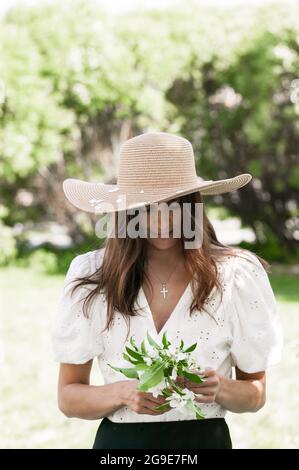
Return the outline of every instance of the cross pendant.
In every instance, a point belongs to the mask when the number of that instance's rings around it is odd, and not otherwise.
[[[165,284],[162,284],[162,288],[160,292],[162,295],[163,293],[164,300],[166,297],[167,292],[168,294],[168,289],[167,289]]]

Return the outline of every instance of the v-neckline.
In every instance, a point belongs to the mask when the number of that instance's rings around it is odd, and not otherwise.
[[[153,329],[157,337],[159,337],[164,333],[170,322],[170,321],[174,319],[176,315],[187,295],[187,294],[191,288],[191,280],[190,280],[184,290],[182,294],[177,303],[164,324],[160,331],[158,332],[155,324],[153,315],[142,286],[140,287],[140,291],[141,297],[143,301],[143,306],[145,307],[146,311],[149,316]]]

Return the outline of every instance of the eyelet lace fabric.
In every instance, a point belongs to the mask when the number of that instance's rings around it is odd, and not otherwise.
[[[249,373],[261,371],[280,362],[283,348],[283,337],[279,313],[273,292],[266,272],[257,258],[252,253],[242,252],[242,256],[228,256],[220,260],[217,267],[223,291],[223,299],[215,288],[206,301],[206,311],[196,311],[190,316],[189,309],[192,299],[192,289],[187,289],[177,309],[171,315],[167,324],[167,336],[174,345],[178,345],[182,337],[186,344],[198,343],[193,355],[202,368],[209,366],[214,367],[218,374],[232,378],[232,367],[236,366],[243,371]],[[110,329],[105,331],[107,305],[104,295],[99,295],[93,303],[88,318],[83,315],[83,300],[87,293],[87,287],[81,287],[71,296],[72,282],[76,277],[93,273],[100,265],[105,249],[99,249],[76,256],[72,261],[67,272],[53,323],[52,334],[53,361],[64,363],[82,364],[96,357],[104,384],[129,379],[109,367],[108,363],[120,367],[128,367],[128,363],[122,356],[126,342],[127,330],[127,323],[120,313],[116,312]],[[168,421],[189,419],[174,409],[157,416],[137,413],[124,406],[109,415],[109,420],[117,422],[135,422]],[[135,303],[140,310],[138,315],[130,318],[130,333],[138,345],[145,338],[147,330],[157,342],[163,337],[155,332],[148,310],[143,309],[141,290]],[[224,417],[227,411],[217,403],[205,404],[200,405],[207,418]]]

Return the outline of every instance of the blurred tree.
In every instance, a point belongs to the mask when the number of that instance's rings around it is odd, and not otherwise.
[[[167,99],[177,107],[171,118],[181,121],[181,133],[189,138],[193,142],[195,150],[200,156],[198,163],[199,172],[209,179],[226,178],[245,172],[253,173],[254,181],[240,191],[218,197],[217,200],[225,205],[245,223],[252,227],[259,243],[273,246],[272,254],[277,255],[297,251],[299,235],[299,82],[297,92],[292,90],[299,74],[299,44],[298,40],[299,15],[294,13],[297,20],[292,29],[289,21],[285,27],[278,12],[274,19],[273,12],[267,16],[265,10],[261,10],[251,31],[244,35],[238,47],[234,48],[234,56],[226,62],[218,50],[210,48],[211,54],[202,64],[202,54],[195,51],[188,66],[188,75],[183,78],[178,77],[167,92]],[[194,70],[199,70],[198,76],[194,75]]]
[[[110,182],[115,180],[120,144],[146,127],[163,121],[164,93],[161,93],[163,75],[168,76],[166,60],[162,71],[161,64],[165,50],[171,50],[172,41],[166,42],[162,21],[157,29],[135,23],[135,29],[129,18],[125,28],[115,19],[109,18],[91,2],[76,1],[59,4],[12,9],[3,21],[1,33],[0,60],[1,78],[4,92],[0,115],[1,200],[4,205],[10,208],[4,220],[9,225],[53,219],[67,226],[74,242],[81,242],[84,234],[81,214],[66,201],[62,191],[62,180],[68,176]],[[155,56],[150,57],[144,54],[153,39],[164,44]],[[168,67],[177,68],[174,51]],[[31,202],[24,196],[25,190],[31,194]],[[164,80],[166,87],[170,81]]]
[[[282,244],[288,251],[293,249],[298,220],[298,103],[290,100],[289,92],[292,81],[298,77],[298,10],[278,5],[256,10],[245,5],[237,11],[206,8],[165,11],[109,17],[92,2],[68,1],[64,3],[13,9],[2,21],[0,36],[0,195],[4,209],[3,223],[11,227],[18,222],[27,223],[53,219],[66,226],[75,242],[82,241],[90,225],[81,222],[92,220],[93,215],[82,214],[67,203],[62,192],[62,180],[69,176],[104,182],[115,181],[120,146],[127,138],[153,128],[186,135],[193,142],[199,171],[208,178],[224,178],[245,171],[254,173],[254,182],[242,191],[218,199],[254,228],[259,240]]]

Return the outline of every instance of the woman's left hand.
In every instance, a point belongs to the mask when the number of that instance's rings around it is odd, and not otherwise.
[[[194,382],[182,377],[177,376],[175,381],[181,388],[185,387],[192,391],[196,394],[195,401],[203,403],[214,403],[219,392],[221,384],[220,377],[216,372],[215,369],[210,368],[206,368],[200,375],[204,375],[204,382],[200,383]],[[198,370],[192,369],[189,371],[196,374],[199,374]]]

